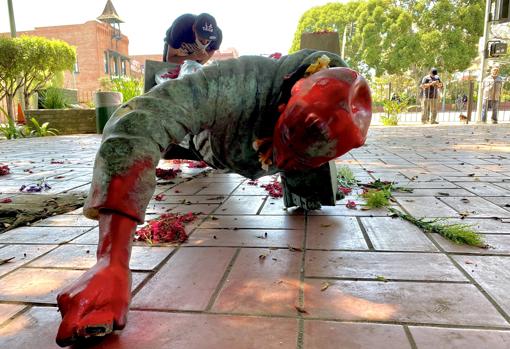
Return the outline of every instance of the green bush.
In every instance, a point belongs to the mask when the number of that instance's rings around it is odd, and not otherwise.
[[[142,94],[143,92],[143,83],[141,79],[136,79],[131,77],[123,76],[116,76],[109,78],[105,77],[100,79],[101,89],[103,91],[107,91],[118,92],[122,93],[123,97],[123,102],[126,102],[133,98]]]
[[[42,105],[44,109],[63,109],[68,106],[68,102],[67,98],[62,90],[54,87],[50,87],[41,93]]]
[[[53,136],[57,135],[59,131],[57,129],[53,128],[49,128],[49,122],[46,122],[41,125],[39,123],[36,119],[32,117],[31,119],[30,119],[33,125],[33,128],[29,135],[37,137]]]

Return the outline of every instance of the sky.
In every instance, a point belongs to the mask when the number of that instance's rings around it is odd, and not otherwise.
[[[119,16],[125,23],[121,24],[121,30],[130,40],[129,55],[162,53],[164,34],[175,18],[184,13],[198,14],[206,11],[214,16],[223,33],[222,49],[235,47],[241,55],[254,54],[267,54],[278,52],[286,54],[290,47],[300,18],[304,12],[313,7],[333,2],[346,2],[346,0],[337,1],[329,0],[258,0],[252,1],[218,0],[144,0],[140,1],[128,0],[111,0]],[[15,23],[17,31],[31,30],[37,27],[84,23],[98,17],[103,10],[107,0],[13,0]],[[0,0],[0,32],[10,32],[7,0]]]

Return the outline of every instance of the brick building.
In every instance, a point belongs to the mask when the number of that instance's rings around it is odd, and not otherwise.
[[[129,39],[120,32],[119,25],[122,21],[117,14],[110,0],[108,0],[104,10],[97,20],[93,20],[80,24],[44,27],[37,27],[33,30],[17,32],[18,36],[25,35],[45,37],[51,39],[58,39],[76,47],[77,59],[73,72],[65,72],[65,88],[78,89],[78,98],[80,102],[91,101],[93,92],[100,87],[99,78],[115,75],[126,75],[141,76],[136,64],[132,66],[128,51]]]
[[[82,24],[42,27],[37,27],[33,30],[17,32],[18,36],[25,35],[45,37],[49,39],[59,39],[75,47],[77,52],[77,60],[73,72],[65,72],[64,87],[78,90],[78,102],[87,102],[92,100],[94,92],[100,88],[100,79],[104,77],[123,75],[139,78],[143,76],[146,59],[162,61],[162,54],[139,55],[129,56],[129,38],[120,32],[120,25],[123,21],[119,17],[111,1],[107,0],[103,13],[95,20],[88,21]],[[224,50],[218,50],[211,60],[222,60],[238,57],[237,49],[229,48]],[[163,51],[163,44],[160,50]],[[9,35],[5,33],[0,35]]]

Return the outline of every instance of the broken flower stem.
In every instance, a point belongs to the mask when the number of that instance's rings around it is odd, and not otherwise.
[[[440,223],[443,219],[426,220],[422,218],[418,219],[411,215],[403,213],[393,208],[388,208],[388,210],[399,217],[412,223],[426,232],[436,233],[457,244],[466,244],[472,246],[483,248],[488,248],[488,245],[484,241],[483,237],[478,233],[468,224],[454,224]]]

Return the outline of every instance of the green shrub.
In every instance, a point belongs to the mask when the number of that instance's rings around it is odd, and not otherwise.
[[[123,102],[126,102],[133,98],[142,94],[143,92],[143,83],[141,79],[136,79],[131,77],[123,76],[118,76],[109,78],[105,77],[100,79],[101,90],[104,91],[120,92],[123,96]]]
[[[4,109],[0,107],[0,113],[4,114],[8,122],[6,123],[0,123],[0,135],[1,135],[8,139],[25,138],[30,134],[30,128],[25,125],[18,125],[9,117],[7,113]]]
[[[390,115],[388,116],[384,115],[380,117],[381,123],[385,126],[396,126],[398,125],[399,117],[396,115]]]
[[[54,87],[50,87],[41,93],[42,105],[44,109],[63,109],[68,106],[68,102],[67,98],[62,90]]]
[[[53,136],[57,135],[59,131],[57,129],[53,128],[49,128],[49,122],[46,122],[41,125],[39,123],[36,119],[32,117],[31,119],[30,119],[32,123],[34,128],[33,129],[30,133],[30,135],[38,137]]]

